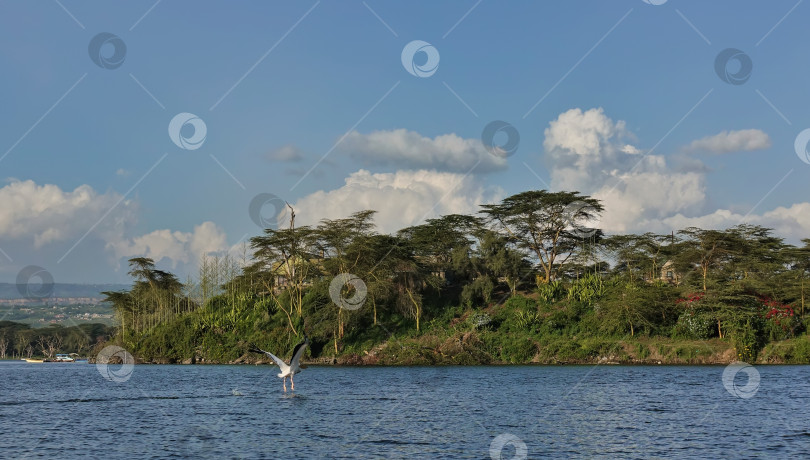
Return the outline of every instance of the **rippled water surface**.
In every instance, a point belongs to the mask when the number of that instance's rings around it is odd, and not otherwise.
[[[107,381],[92,364],[34,364],[0,363],[0,454],[5,458],[28,457],[159,458],[488,458],[499,451],[504,459],[523,454],[529,458],[570,457],[641,458],[717,457],[730,458],[806,456],[810,449],[810,367],[786,366],[757,367],[761,380],[754,396],[746,399],[730,394],[723,385],[723,366],[697,367],[586,366],[345,368],[312,366],[298,375],[295,395],[284,394],[276,369],[265,366],[135,366],[125,381]],[[737,375],[737,385],[746,385],[745,376]]]

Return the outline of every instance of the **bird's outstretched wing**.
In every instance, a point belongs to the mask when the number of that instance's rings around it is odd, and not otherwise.
[[[293,350],[290,366],[294,368],[300,367],[299,364],[300,359],[309,343],[309,340],[306,336],[303,342],[298,343]]]
[[[282,360],[273,354],[264,350],[263,350],[252,344],[251,345],[248,351],[252,352],[264,354],[268,356],[275,361],[278,366],[283,369],[288,365]]]

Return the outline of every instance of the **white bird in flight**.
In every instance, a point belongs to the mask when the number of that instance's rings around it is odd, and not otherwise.
[[[294,391],[294,383],[293,376],[306,367],[300,364],[300,360],[306,348],[310,343],[308,337],[305,336],[303,341],[297,344],[292,351],[292,357],[289,365],[273,354],[269,352],[252,345],[249,351],[258,353],[262,353],[273,359],[280,369],[278,376],[283,379],[283,384],[284,392],[287,392],[286,383],[286,379],[289,375],[291,383],[291,390]]]

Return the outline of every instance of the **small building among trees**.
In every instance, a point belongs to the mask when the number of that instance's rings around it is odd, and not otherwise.
[[[679,285],[681,282],[681,278],[680,274],[676,270],[674,264],[671,260],[667,260],[661,268],[658,279],[666,283],[675,285]]]

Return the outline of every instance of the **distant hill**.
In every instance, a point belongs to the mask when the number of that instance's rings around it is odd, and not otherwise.
[[[132,286],[123,284],[83,284],[55,283],[53,287],[53,297],[77,297],[102,298],[101,291],[111,291],[128,290]],[[23,297],[17,288],[17,285],[12,283],[0,283],[0,299],[18,299]]]

